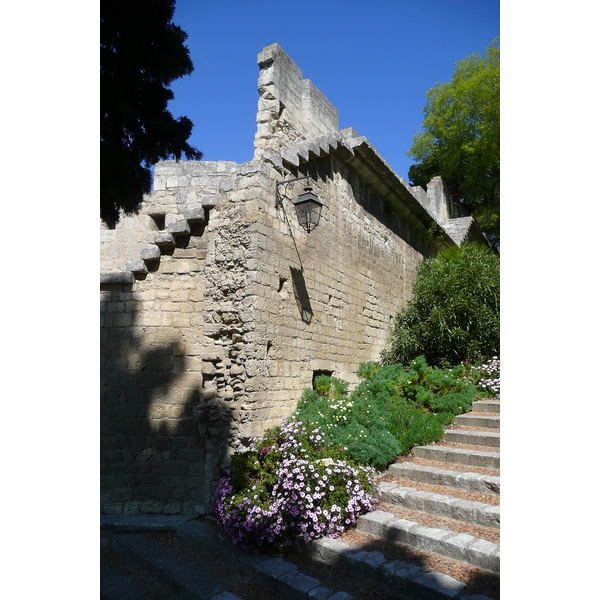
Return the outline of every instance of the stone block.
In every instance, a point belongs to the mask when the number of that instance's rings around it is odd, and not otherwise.
[[[182,501],[176,501],[168,502],[164,507],[162,512],[169,515],[180,514],[182,509]]]
[[[375,551],[371,552],[367,551],[359,551],[355,552],[350,552],[345,554],[345,558],[352,569],[368,577],[372,577],[380,566],[386,562],[385,556],[381,552]]]
[[[380,537],[385,537],[387,532],[388,524],[396,520],[396,516],[391,513],[377,510],[362,516],[357,520],[357,529]]]
[[[498,551],[498,546],[486,540],[480,539],[476,539],[473,543],[469,545],[467,552],[470,562],[475,565],[498,573],[500,569],[500,559]]]
[[[435,572],[425,573],[412,578],[414,582],[422,586],[440,594],[445,598],[458,598],[466,588],[466,584],[462,583],[447,575]]]
[[[401,587],[405,580],[410,577],[417,576],[424,572],[421,568],[415,565],[399,560],[395,560],[383,564],[379,569],[383,576],[384,580],[396,587]]]
[[[453,518],[473,523],[478,523],[477,519],[478,505],[473,502],[461,499],[453,502],[452,507]]]
[[[353,547],[339,540],[330,538],[321,538],[311,542],[307,551],[308,555],[320,562],[331,565],[335,565],[339,563],[342,558],[345,554],[354,550]]]
[[[152,464],[152,472],[160,474],[175,474],[182,475],[187,472],[188,466],[185,461],[160,461]]]
[[[206,211],[204,206],[199,206],[201,207],[192,208],[184,210],[184,216],[187,221],[193,223],[206,223]]]
[[[269,588],[277,590],[279,586],[279,580],[282,575],[299,570],[297,566],[280,558],[273,558],[265,561],[256,566],[254,571],[260,581]]]
[[[425,499],[429,497],[429,493],[418,490],[414,490],[416,491],[409,492],[406,496],[405,502],[407,507],[411,509],[424,511]]]
[[[444,542],[448,552],[455,559],[464,561],[468,560],[468,550],[469,546],[473,541],[473,536],[465,533],[460,533],[447,538]]]
[[[486,521],[482,524],[488,526],[500,528],[500,506],[487,506],[483,511],[485,516],[482,520]]]
[[[166,227],[168,232],[174,235],[190,235],[190,228],[188,223],[185,219],[181,221],[177,221],[169,223]]]
[[[147,273],[147,268],[143,260],[133,260],[127,261],[126,266],[126,270],[135,273]]]
[[[132,272],[122,271],[118,272],[107,272],[101,273],[100,278],[100,284],[109,284],[132,283],[134,280]]]
[[[202,206],[207,209],[213,208],[219,204],[221,200],[221,195],[206,195],[201,198]]]
[[[417,523],[403,519],[395,519],[388,522],[387,531],[388,538],[396,542],[407,543],[411,540],[411,531],[419,526]]]
[[[447,517],[452,517],[454,514],[453,509],[456,499],[451,497],[445,496],[441,494],[428,494],[428,496],[424,498],[424,510],[431,514]]]
[[[159,232],[153,236],[153,243],[160,247],[175,247],[175,242],[174,238],[172,234],[168,232]]]
[[[279,576],[279,591],[286,599],[293,600],[304,600],[309,592],[321,585],[321,581],[297,571],[292,570]]]
[[[307,597],[311,600],[327,600],[332,596],[334,592],[329,588],[328,588],[321,585],[308,592]]]

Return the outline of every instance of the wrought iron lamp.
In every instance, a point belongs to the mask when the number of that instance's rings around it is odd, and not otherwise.
[[[295,208],[299,224],[304,229],[309,233],[316,228],[319,223],[322,208],[323,204],[312,190],[310,183],[309,176],[304,176],[298,178],[276,182],[276,207],[283,207],[283,197],[292,202]],[[304,192],[298,196],[296,200],[292,200],[286,195],[289,184],[293,183],[302,180],[306,180]],[[284,185],[284,191],[280,194],[279,186]]]

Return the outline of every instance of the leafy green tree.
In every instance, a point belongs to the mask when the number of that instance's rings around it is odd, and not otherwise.
[[[422,354],[431,365],[458,364],[467,360],[478,362],[500,354],[500,258],[493,250],[473,242],[460,248],[453,247],[442,251],[437,257],[423,261],[419,267],[413,290],[414,295],[406,307],[400,310],[396,316],[390,338],[391,346],[381,357],[384,364],[400,363],[405,365]]]
[[[123,209],[126,213],[137,212],[145,194],[151,190],[151,166],[162,159],[179,158],[184,154],[189,158],[200,159],[203,154],[187,143],[194,125],[186,116],[175,119],[167,109],[167,104],[174,96],[169,87],[173,81],[192,72],[193,66],[188,49],[184,44],[188,34],[172,23],[175,0],[100,0],[100,135],[101,139],[100,162],[100,216],[110,226],[118,221],[119,210]]]
[[[484,57],[476,53],[458,62],[451,82],[437,84],[427,92],[427,101],[423,110],[424,118],[422,129],[414,136],[411,148],[406,154],[417,162],[407,172],[412,185],[426,186],[433,176],[441,175],[455,201],[465,206],[465,211],[475,217],[492,242],[498,246],[500,237],[500,54],[499,39],[495,39],[488,48]]]

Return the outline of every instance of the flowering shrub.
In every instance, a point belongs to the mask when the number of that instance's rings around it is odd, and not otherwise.
[[[268,431],[250,452],[234,455],[230,472],[221,480],[216,493],[215,508],[219,525],[232,540],[247,549],[255,551],[265,545],[289,545],[297,538],[306,540],[323,536],[336,537],[353,524],[361,514],[371,511],[379,499],[379,491],[375,482],[375,472],[371,467],[356,466],[347,457],[344,447],[325,447],[319,430],[292,419],[282,421],[282,426]]]
[[[500,358],[494,355],[491,359],[481,365],[472,367],[469,373],[470,380],[478,387],[480,392],[485,396],[491,397],[500,398]]]

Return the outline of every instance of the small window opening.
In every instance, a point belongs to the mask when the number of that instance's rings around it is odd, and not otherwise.
[[[315,370],[314,372],[313,370],[312,380],[312,384],[313,390],[315,385],[315,380],[317,377],[325,375],[326,376],[332,377],[333,375],[333,371],[331,370]]]
[[[150,215],[156,225],[158,230],[160,231],[164,231],[165,229],[165,214],[153,214],[155,215]]]

